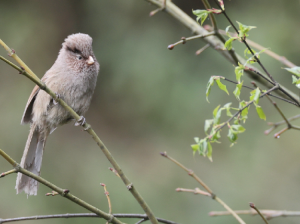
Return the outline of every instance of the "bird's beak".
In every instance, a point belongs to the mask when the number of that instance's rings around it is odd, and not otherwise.
[[[95,63],[95,62],[92,56],[89,56],[86,62],[87,62],[88,65],[91,65]]]

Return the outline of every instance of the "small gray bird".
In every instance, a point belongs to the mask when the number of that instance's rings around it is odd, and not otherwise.
[[[100,66],[96,59],[92,49],[92,38],[86,34],[79,33],[70,35],[66,38],[55,62],[51,68],[47,71],[41,80],[53,91],[60,97],[80,115],[83,115],[88,110],[95,87]],[[30,131],[20,165],[24,168],[32,172],[37,175],[40,175],[43,152],[48,135],[52,133],[59,125],[63,125],[73,119],[69,113],[49,95],[44,91],[39,88],[39,86],[35,86],[27,102],[21,122],[22,124],[31,123]],[[17,193],[24,192],[29,195],[36,195],[38,187],[37,181],[18,172],[16,184]]]

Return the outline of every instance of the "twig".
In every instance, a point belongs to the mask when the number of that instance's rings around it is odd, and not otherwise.
[[[121,168],[111,154],[104,144],[92,128],[90,124],[86,123],[83,126],[84,130],[88,132],[96,142],[109,161],[113,166],[120,176],[126,187],[131,186],[130,191],[135,198],[148,216],[152,224],[157,224],[157,221],[153,213],[150,208],[134,186],[123,172]],[[46,92],[57,102],[70,113],[70,114],[77,122],[81,118],[75,111],[62,100],[62,97],[59,97],[42,82],[26,65],[22,60],[18,58],[14,51],[13,56],[19,60],[17,61],[21,66],[21,68],[15,65],[11,62],[1,56],[0,59],[4,61],[10,65],[35,83],[43,90]],[[8,46],[1,41],[0,44],[4,46],[6,50],[10,53],[11,51]],[[33,73],[31,74],[27,72]]]
[[[253,204],[255,203],[249,203],[250,207],[254,209],[259,215],[263,220],[265,223],[266,224],[268,224],[267,220],[265,218],[261,213],[258,208]]]
[[[262,50],[266,50],[262,53],[264,53],[268,55],[278,61],[291,68],[296,66],[295,64],[288,60],[283,56],[281,56],[261,45],[253,41],[248,38],[247,39],[248,44],[254,48],[255,48],[260,51]],[[226,30],[223,30],[219,29],[218,32],[223,35],[227,35],[225,31]],[[231,32],[227,32],[232,36],[236,36],[238,35]],[[206,26],[207,31],[208,30],[212,30],[212,27]]]
[[[109,210],[109,214],[113,213],[112,212],[111,199],[110,201],[109,192],[107,190],[106,185],[102,183],[99,184],[104,187],[104,194],[106,195],[108,202]]]
[[[230,207],[213,193],[211,189],[196,175],[193,171],[187,168],[172,157],[168,156],[166,152],[161,152],[160,154],[164,157],[170,160],[183,169],[201,185],[210,195],[212,199],[213,199],[220,203],[227,211],[231,213],[234,218],[241,224],[245,224],[245,223]]]
[[[205,191],[200,190],[202,189],[197,188],[193,189],[177,188],[176,191],[179,192],[188,192],[196,194],[199,194],[210,197],[212,196],[211,194]]]
[[[168,47],[169,50],[171,50],[176,46],[180,44],[184,44],[188,41],[197,39],[201,38],[205,38],[209,36],[215,35],[215,32],[213,31],[211,32],[210,32],[207,34],[203,34],[190,37],[184,38],[186,37],[182,37],[181,40],[173,44],[170,44]]]
[[[270,122],[269,121],[268,125],[272,126],[272,127],[264,132],[267,136],[268,134],[279,126],[286,123],[286,121],[284,120],[282,121],[274,123]],[[296,115],[288,119],[288,121],[292,121],[297,119],[300,118],[300,114]]]
[[[4,177],[10,174],[18,172],[15,170],[17,169],[13,169],[11,170],[10,170],[6,172],[4,172],[0,174],[0,178]]]
[[[64,189],[60,188],[43,178],[34,174],[23,168],[7,154],[2,150],[0,148],[0,155],[6,159],[9,163],[13,165],[17,172],[19,172],[36,180],[40,183],[50,188],[56,192],[57,192],[62,196],[85,208],[90,211],[107,220],[110,220],[112,224],[113,223],[118,224],[122,224],[122,222],[111,215],[106,213],[91,205],[79,198],[74,195],[73,195]]]
[[[257,56],[255,55],[253,51],[248,44],[245,37],[243,38],[241,38],[241,40],[246,46],[254,57],[257,62],[267,75],[272,81],[275,86],[276,82],[275,80],[271,75],[266,69]],[[215,0],[215,2],[218,6],[222,12],[223,14],[231,25],[235,30],[238,35],[239,33],[239,31],[238,30],[229,17],[226,12],[226,11],[222,9],[222,8],[219,4],[217,0]]]
[[[209,33],[193,19],[184,12],[179,8],[172,2],[169,0],[167,6],[164,11],[171,15],[185,26],[192,31],[193,34],[203,35]],[[223,49],[225,41],[221,34],[217,33],[215,36],[211,36],[204,39],[203,40],[209,44],[213,49]],[[237,65],[239,61],[242,65],[246,61],[240,56],[232,51],[227,51],[221,50],[217,51],[232,63]],[[259,78],[253,71],[247,70],[249,71],[245,71],[250,78],[255,80],[268,88],[274,87],[270,83],[264,79]],[[145,0],[159,7],[163,6],[163,0]],[[283,89],[296,99],[298,96],[283,86],[281,84],[281,89]],[[281,92],[277,91],[281,96],[287,98],[287,96]]]
[[[46,215],[31,216],[27,217],[10,218],[6,219],[1,219],[0,217],[0,224],[11,222],[21,221],[32,220],[48,219],[59,218],[75,218],[82,217],[99,218],[99,216],[93,213],[70,213],[66,214],[62,214]],[[119,214],[113,214],[114,217],[121,218],[137,218],[141,219],[148,220],[148,219],[147,215],[143,214],[121,214],[117,213]],[[177,223],[169,220],[158,218],[157,217],[158,222],[168,224],[179,224]]]
[[[296,216],[300,216],[300,211],[290,211],[272,210],[260,210],[260,213],[268,220],[272,219],[273,218],[281,217]],[[235,210],[236,214],[243,215],[257,215],[257,212],[253,209],[249,210]],[[208,214],[211,216],[217,216],[230,215],[232,214],[227,211],[213,211]]]
[[[254,103],[254,100],[253,100],[249,102],[246,105],[240,109],[225,122],[217,128],[214,131],[209,137],[210,138],[216,133],[219,131],[229,123],[245,109],[249,107],[250,105]],[[277,86],[276,84],[275,86],[267,91],[266,91],[262,94],[260,95],[260,99],[261,98],[273,91],[279,88],[278,84]]]
[[[218,32],[218,27],[215,16],[213,13],[210,13],[209,15],[213,28],[215,32]],[[211,7],[208,1],[206,0],[202,0],[202,2],[204,5],[206,9],[206,10],[211,8]]]

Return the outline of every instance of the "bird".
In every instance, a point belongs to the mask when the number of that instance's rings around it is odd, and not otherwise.
[[[94,54],[92,47],[93,40],[88,34],[76,33],[68,36],[63,42],[57,58],[53,65],[44,75],[41,80],[43,82],[60,98],[66,102],[77,114],[81,115],[81,118],[74,125],[83,125],[85,119],[83,116],[87,111],[90,105],[93,94],[95,89],[100,66]],[[42,159],[46,141],[49,134],[51,134],[57,127],[74,120],[70,113],[66,110],[48,94],[36,85],[29,97],[21,120],[21,124],[25,124],[30,123],[30,129],[20,165],[23,168],[39,176],[41,172]],[[17,194],[24,191],[28,195],[37,195],[38,185],[37,181],[19,172],[17,176],[16,187]]]

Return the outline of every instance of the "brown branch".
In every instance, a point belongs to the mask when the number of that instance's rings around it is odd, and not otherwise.
[[[169,14],[185,26],[192,31],[193,34],[200,35],[205,35],[209,32],[201,26],[193,19],[184,12],[179,8],[172,2],[168,0],[168,3],[163,10]],[[213,49],[215,49],[223,56],[229,61],[237,66],[239,61],[243,65],[246,61],[240,56],[232,51],[229,52],[225,50],[219,50],[224,48],[224,43],[221,38],[225,39],[221,35],[219,36],[217,35],[204,38],[202,40],[209,44]],[[274,86],[268,82],[265,78],[263,79],[257,76],[257,74],[250,70],[246,71],[246,72],[249,77],[260,83],[266,87],[270,88]],[[155,5],[160,8],[164,7],[163,6],[163,0],[145,0]],[[286,88],[280,84],[280,88],[284,90],[295,99],[297,98],[297,95]],[[281,92],[277,90],[276,92],[283,97],[287,98],[286,94]],[[253,67],[252,66],[253,70],[258,70]]]
[[[0,224],[6,223],[19,221],[34,220],[48,219],[61,218],[77,218],[82,217],[95,218],[99,218],[99,216],[95,214],[91,213],[70,213],[66,214],[62,214],[46,215],[31,216],[27,217],[10,218],[6,219],[1,219],[0,217]],[[148,219],[147,215],[143,214],[113,214],[114,217],[121,218],[141,218],[144,220],[148,220]],[[158,218],[157,217],[158,222],[168,224],[179,224],[177,223],[169,220]]]
[[[95,132],[91,127],[91,125],[86,122],[83,126],[84,130],[88,132],[92,137],[105,155],[114,168],[118,173],[126,186],[148,216],[152,224],[157,224],[157,221],[153,213],[150,208],[134,186],[133,184],[124,173],[121,168],[117,162],[113,157],[110,152]],[[68,105],[63,101],[61,97],[59,97],[42,82],[27,66],[15,53],[15,51],[13,51],[0,39],[0,43],[8,52],[10,55],[12,51],[13,52],[13,56],[22,67],[19,67],[8,60],[1,56],[0,55],[0,59],[2,60],[14,68],[19,71],[19,73],[25,76],[37,84],[40,88],[46,92],[57,102],[70,113],[71,116],[77,121],[81,119],[81,117]]]
[[[117,224],[121,224],[123,223],[112,215],[104,212],[97,208],[91,205],[79,198],[69,192],[69,190],[63,189],[55,185],[43,178],[34,174],[23,168],[7,154],[2,150],[0,148],[0,155],[4,158],[11,164],[12,164],[17,172],[19,172],[36,180],[40,183],[50,188],[61,195],[61,196],[66,198],[81,206],[103,218],[110,221],[112,223]]]
[[[172,157],[168,156],[166,152],[161,152],[160,154],[164,157],[170,160],[180,167],[184,170],[192,177],[208,192],[212,199],[213,199],[220,203],[240,224],[245,224],[245,223],[230,207],[218,197],[217,197],[207,185],[191,170],[187,168]],[[198,191],[198,193],[201,194],[206,194],[202,191]],[[197,190],[191,190],[193,191],[188,191],[193,193],[197,192]],[[206,196],[208,196],[207,194]]]
[[[260,213],[268,220],[273,219],[271,218],[283,217],[296,216],[300,216],[300,211],[290,211],[272,210],[260,210]],[[257,215],[257,212],[253,209],[249,210],[235,210],[236,214],[243,215]],[[211,216],[217,216],[230,215],[232,214],[227,211],[213,211],[208,214]]]

